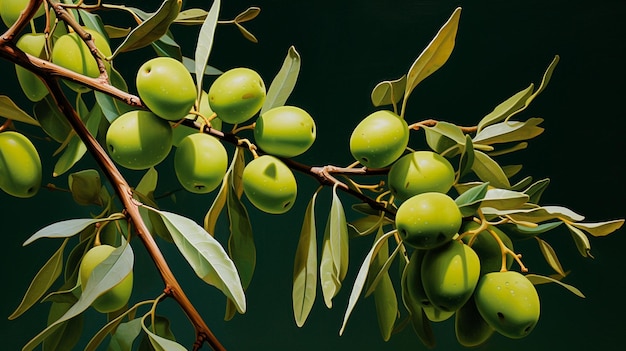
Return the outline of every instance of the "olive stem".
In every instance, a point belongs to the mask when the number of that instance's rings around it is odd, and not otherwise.
[[[70,26],[81,38],[90,50],[90,52],[96,61],[100,74],[98,80],[105,84],[109,84],[109,78],[106,69],[105,61],[102,54],[95,44],[92,35],[83,28],[65,8],[62,4],[52,0],[48,0],[55,12],[58,19],[60,19]]]

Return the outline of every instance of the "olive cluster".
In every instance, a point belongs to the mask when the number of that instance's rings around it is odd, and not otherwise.
[[[370,168],[390,167],[387,177],[389,190],[397,207],[395,226],[402,241],[411,252],[404,276],[405,301],[423,311],[426,317],[433,322],[443,321],[455,316],[456,335],[459,342],[468,347],[480,345],[488,339],[495,331],[510,338],[520,338],[529,334],[538,322],[540,307],[538,295],[532,283],[521,273],[508,270],[513,262],[511,240],[504,232],[492,225],[483,226],[477,222],[464,219],[458,206],[449,193],[455,182],[455,170],[446,158],[432,151],[413,151],[404,155],[408,142],[409,128],[403,118],[392,112],[381,110],[373,113],[362,120],[354,130],[350,142],[351,152],[358,162]]]

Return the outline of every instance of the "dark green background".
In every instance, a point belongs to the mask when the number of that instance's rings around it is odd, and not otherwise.
[[[347,143],[352,129],[363,117],[374,110],[368,96],[379,81],[400,78],[456,7],[463,6],[456,48],[445,66],[418,86],[409,102],[408,121],[434,118],[464,125],[474,124],[498,103],[533,82],[539,85],[543,72],[556,53],[562,57],[550,84],[522,116],[544,118],[546,131],[509,162],[525,164],[522,174],[553,181],[543,197],[544,204],[563,205],[586,216],[589,222],[625,218],[623,168],[625,152],[624,78],[626,1],[611,1],[313,1],[249,1],[224,1],[220,18],[231,18],[248,6],[261,6],[261,15],[245,26],[258,36],[258,45],[244,40],[233,26],[218,26],[210,64],[222,70],[244,65],[256,69],[269,83],[278,70],[289,46],[294,45],[303,58],[299,81],[288,103],[306,108],[318,124],[318,140],[311,150],[297,159],[308,163],[345,165],[352,162]],[[316,182],[298,175],[300,190],[297,205],[282,217],[263,214],[250,207],[258,253],[256,274],[248,292],[248,313],[229,322],[222,321],[224,300],[220,293],[195,278],[173,246],[161,245],[175,272],[217,336],[229,350],[412,350],[424,348],[409,328],[384,343],[379,335],[372,298],[359,301],[342,338],[338,334],[352,281],[372,239],[354,240],[351,256],[353,265],[332,310],[325,309],[320,296],[305,327],[296,328],[291,311],[291,279],[294,254],[304,209]],[[542,316],[535,330],[524,340],[512,340],[496,335],[481,350],[585,350],[615,350],[623,348],[626,283],[624,279],[624,229],[607,238],[591,238],[593,259],[580,257],[567,230],[547,234],[544,238],[556,249],[566,270],[572,271],[565,281],[581,289],[588,298],[582,300],[556,285],[538,286],[542,302]],[[61,242],[43,239],[25,248],[20,244],[40,227],[62,219],[87,216],[98,209],[77,207],[66,193],[42,191],[33,199],[16,199],[0,194],[3,243],[0,266],[4,272],[0,329],[3,350],[16,350],[45,327],[46,305],[38,305],[15,321],[7,320],[39,268],[56,249]],[[155,297],[163,287],[143,248],[135,246],[137,299]],[[164,208],[201,220],[213,197],[177,193],[177,203],[164,202]],[[0,93],[13,97],[25,110],[30,108],[16,85],[12,65],[2,62]],[[185,319],[170,301],[158,310],[171,316],[177,337],[187,346],[194,337]],[[532,272],[550,273],[533,242],[519,244],[526,264]],[[437,350],[458,350],[451,320],[436,325]],[[172,28],[188,57],[192,55],[198,27]],[[139,63],[154,55],[151,50],[142,50],[125,65],[116,65],[131,82]],[[170,159],[158,167],[163,180],[159,191],[171,190]],[[65,186],[67,177],[51,178],[52,163],[47,162],[44,182]],[[322,228],[329,191],[324,192],[318,203],[318,223]],[[86,328],[93,330],[104,322],[99,315],[89,312]],[[50,158],[55,146],[38,141],[42,158]],[[186,6],[209,8],[210,1],[186,1]],[[147,11],[155,10],[159,1],[143,1],[140,6]],[[413,133],[412,144],[421,148],[423,133]],[[86,158],[74,170],[93,167],[93,162]],[[221,222],[217,237],[223,239],[228,228]],[[142,173],[130,172],[129,179],[135,183]],[[343,196],[346,205],[353,200]]]

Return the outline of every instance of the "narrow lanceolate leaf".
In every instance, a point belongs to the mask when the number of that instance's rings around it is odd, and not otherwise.
[[[76,235],[89,226],[95,223],[110,220],[106,218],[98,219],[86,218],[88,219],[74,219],[57,222],[47,226],[39,230],[35,233],[22,244],[25,246],[40,238],[46,237],[49,238],[67,238]]]
[[[166,33],[170,25],[176,18],[180,10],[182,4],[182,0],[165,0],[161,5],[158,10],[136,27],[129,34],[115,51],[112,56],[113,58],[122,52],[126,52],[142,48],[149,45],[160,38]]]
[[[419,56],[410,68],[408,72],[406,90],[404,96],[404,105],[406,105],[406,101],[413,90],[420,82],[437,70],[448,60],[453,50],[461,12],[461,8],[458,7],[429,44]]]
[[[524,122],[518,121],[505,121],[486,127],[473,138],[473,142],[488,145],[500,143],[507,143],[531,139],[541,134],[545,130],[537,125],[543,122],[543,118],[530,118]]]
[[[68,136],[72,128],[67,119],[62,115],[52,97],[48,94],[46,97],[36,103],[33,108],[33,112],[42,129],[46,134],[59,143],[62,143]]]
[[[546,70],[543,76],[541,84],[535,92],[524,101],[524,106],[519,109],[515,111],[506,118],[508,119],[514,115],[526,109],[538,94],[542,92],[546,87],[550,80],[554,70],[560,59],[559,55],[556,55]]]
[[[366,256],[358,272],[350,295],[346,312],[345,311],[343,322],[339,334],[342,335],[345,329],[348,320],[361,294],[365,285],[370,267],[373,261],[383,245],[387,243],[388,238],[395,234],[393,230],[380,236],[374,243],[372,247]]]
[[[114,330],[111,330],[112,333],[109,345],[109,350],[132,350],[132,347],[135,340],[138,337],[142,330],[142,318],[136,318],[124,323],[119,323]]]
[[[266,98],[262,107],[261,112],[262,113],[275,107],[283,106],[294,89],[300,71],[301,63],[301,59],[299,54],[293,46],[291,46],[288,51],[281,68],[273,80],[269,87]]]
[[[582,298],[585,298],[585,295],[578,289],[573,286],[564,283],[556,279],[549,277],[540,275],[532,274],[528,274],[524,276],[531,281],[535,285],[543,284],[548,283],[557,283],[576,295]]]
[[[370,97],[372,102],[374,106],[378,107],[379,106],[396,104],[403,98],[406,87],[407,79],[406,75],[403,75],[402,77],[396,80],[388,81],[384,81],[377,84],[374,88],[372,92]]]
[[[503,170],[497,162],[481,151],[475,150],[475,160],[472,169],[479,178],[483,181],[488,182],[492,185],[498,188],[508,189],[511,186],[509,180]]]
[[[538,237],[535,237],[539,244],[540,249],[546,261],[556,272],[562,276],[565,276],[565,272],[557,256],[555,251],[547,242],[543,240]]]
[[[411,298],[406,282],[407,268],[406,264],[402,273],[401,284],[401,294],[403,303],[410,315],[411,323],[414,331],[425,346],[429,348],[434,348],[436,341],[430,322],[426,316],[420,304]]]
[[[307,206],[295,256],[294,264],[292,298],[294,317],[299,328],[303,326],[311,310],[315,300],[317,287],[317,245],[315,215],[315,202],[318,192],[315,192],[312,197]]]
[[[463,217],[472,216],[480,206],[483,200],[487,193],[489,184],[490,183],[486,182],[471,188],[461,193],[455,200],[455,202],[458,206],[460,210]]]
[[[502,210],[509,209],[515,209],[520,207],[528,201],[529,197],[528,195],[521,192],[511,191],[512,190],[494,188],[487,191],[482,201],[481,206],[494,208]]]
[[[4,95],[0,95],[0,116],[14,121],[17,121],[37,126],[40,124],[32,117],[16,105],[9,97]]]
[[[624,219],[615,220],[595,223],[571,223],[571,225],[575,227],[583,230],[596,237],[609,235],[610,234],[621,228],[624,223]]]
[[[42,349],[43,351],[56,350],[72,350],[80,339],[83,330],[84,318],[83,314],[80,314],[61,323],[43,342]],[[64,314],[70,309],[72,305],[71,303],[58,302],[51,302],[47,320],[49,324],[52,323]]]
[[[126,317],[135,315],[137,311],[138,307],[148,304],[153,304],[155,300],[150,300],[146,301],[143,301],[136,304],[118,316],[111,320],[94,335],[85,347],[83,351],[95,351],[102,342],[109,334],[114,332],[118,326]]]
[[[181,345],[176,342],[160,336],[154,333],[153,333],[151,329],[145,326],[145,321],[151,314],[145,314],[142,319],[142,327],[144,331],[148,336],[151,344],[155,351],[186,351],[187,349]]]
[[[207,212],[204,219],[204,228],[209,234],[214,235],[216,225],[219,217],[227,201],[228,193],[231,188],[237,189],[237,196],[241,197],[242,188],[241,183],[241,174],[245,165],[245,156],[241,149],[236,147],[233,158],[225,175],[223,181],[215,198],[211,206]],[[234,185],[231,187],[231,182]]]
[[[240,278],[244,291],[249,285],[253,276],[256,264],[256,249],[254,241],[253,232],[248,213],[243,203],[236,193],[231,181],[231,188],[228,193],[227,204],[227,210],[230,226],[230,234],[228,242],[228,251],[239,273]],[[225,317],[227,321],[234,317],[236,310],[236,304],[230,299],[228,299]]]
[[[478,133],[480,133],[485,127],[501,121],[508,117],[509,115],[523,106],[525,102],[532,93],[535,85],[531,83],[527,88],[518,92],[494,108],[494,110],[485,116],[478,124]]]
[[[68,309],[60,318],[48,325],[49,326],[31,340],[23,347],[23,351],[28,351],[32,350],[40,344],[45,339],[54,332],[66,321],[80,314],[88,308],[96,299],[99,295],[115,286],[131,272],[133,267],[134,256],[130,245],[126,244],[117,248],[101,263],[93,270],[77,302]]]
[[[183,56],[182,61],[184,65],[190,73],[194,74],[198,74],[195,70],[195,60],[192,59],[188,57]],[[204,70],[204,75],[215,76],[219,75],[223,73],[222,71],[216,68],[209,65],[208,64]]]
[[[538,204],[543,193],[546,189],[550,182],[551,179],[545,178],[530,185],[528,188],[524,190],[524,193],[528,194],[530,198],[529,199],[530,203]]]
[[[236,196],[235,189],[231,188],[227,201],[227,208],[230,225],[230,235],[228,243],[229,252],[238,270],[244,290],[250,284],[254,272],[256,261],[256,250],[253,236],[253,232],[248,213],[240,198]]]
[[[488,211],[484,208],[484,212],[493,214],[510,216],[514,220],[526,222],[537,223],[555,219],[560,220],[566,220],[570,222],[577,222],[582,221],[584,217],[567,208],[560,206],[545,206],[541,207],[537,206],[532,208],[526,209],[495,211]]]
[[[61,246],[44,265],[35,276],[27,290],[20,304],[12,314],[7,318],[10,320],[17,318],[35,304],[48,290],[60,275],[63,271],[63,253],[68,240],[66,238]]]
[[[466,135],[465,147],[459,161],[459,166],[458,171],[457,180],[461,178],[470,172],[475,159],[473,143],[472,139],[470,135]]]
[[[398,314],[398,303],[396,293],[388,271],[390,265],[401,246],[398,245],[391,256],[389,254],[388,242],[386,239],[371,265],[374,272],[377,272],[376,276],[371,284],[375,288],[374,295],[376,309],[379,327],[383,340],[388,341],[391,337]]]
[[[455,147],[459,148],[459,145],[464,145],[466,137],[462,131],[457,125],[447,122],[440,121],[435,126],[429,127],[424,127],[423,129],[425,133],[427,143],[433,150],[439,153],[443,153],[445,152],[450,153],[451,149]]]
[[[235,265],[222,246],[217,240],[191,219],[169,212],[151,209],[160,214],[176,245],[195,272],[202,280],[222,291],[226,296],[234,301],[239,312],[244,313],[246,309],[246,302],[242,284]]]
[[[589,257],[594,258],[590,253],[591,249],[590,242],[588,238],[585,233],[576,227],[568,223],[565,223],[570,232],[575,243],[580,253],[584,257]]]
[[[69,170],[83,157],[87,150],[86,147],[78,135],[74,134],[67,147],[57,161],[54,167],[53,176],[56,177],[63,174]],[[96,136],[103,114],[99,105],[95,105],[87,115],[83,114],[80,115],[86,120],[86,126],[91,135]]]
[[[347,272],[349,256],[348,243],[349,238],[347,224],[342,204],[337,194],[336,186],[334,186],[331,207],[325,230],[324,240],[322,254],[321,274],[322,288],[325,302],[328,308],[332,308],[332,299],[338,292]]]
[[[217,25],[220,8],[220,0],[214,0],[212,5],[201,27],[195,51],[195,72],[204,72],[212,48],[215,30]],[[197,98],[199,102],[202,91],[202,83],[204,75],[202,74],[196,74],[197,94]]]

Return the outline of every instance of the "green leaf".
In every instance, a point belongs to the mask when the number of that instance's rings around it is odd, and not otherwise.
[[[402,272],[401,284],[402,294],[402,300],[405,307],[409,313],[413,330],[425,346],[429,348],[434,348],[436,343],[435,337],[429,321],[421,305],[410,298],[410,294],[406,285],[407,265],[406,265]]]
[[[537,223],[555,219],[564,220],[571,222],[583,221],[584,217],[562,206],[545,206],[541,207],[537,206],[538,207],[516,209],[512,210],[505,210],[501,211],[497,210],[492,210],[482,209],[486,213],[500,215],[509,215],[513,220],[535,223]]]
[[[500,143],[506,143],[531,139],[541,134],[545,129],[537,126],[544,121],[542,118],[530,118],[527,120],[522,122],[518,121],[506,121],[491,125],[480,131],[473,139],[473,143],[479,143],[484,145],[488,145]]]
[[[244,152],[240,148],[236,148],[233,157],[225,175],[219,190],[211,206],[207,212],[204,219],[204,227],[206,231],[212,235],[214,235],[216,225],[219,217],[226,203],[229,191],[231,188],[230,184],[234,181],[236,181],[233,188],[238,190],[238,196],[241,196],[240,192],[241,173],[245,164]]]
[[[107,121],[111,122],[124,113],[132,110],[134,108],[118,100],[107,94],[98,91],[94,91],[94,95],[97,103]],[[111,85],[123,91],[127,92],[128,88],[124,79],[118,71],[111,66],[110,77]]]
[[[472,169],[479,178],[484,182],[488,182],[495,187],[506,189],[510,188],[510,183],[506,175],[497,162],[481,151],[475,150],[475,160]]]
[[[0,116],[11,120],[21,122],[35,126],[39,126],[39,122],[17,106],[9,97],[4,95],[0,95]]]
[[[67,147],[57,161],[54,167],[53,176],[56,177],[62,175],[68,171],[83,157],[87,150],[86,147],[78,135],[74,134]],[[86,118],[86,126],[89,132],[94,136],[96,135],[101,119],[103,115],[99,105],[96,105],[88,114]],[[82,113],[80,117],[84,116]]]
[[[484,117],[481,120],[478,124],[478,134],[486,127],[490,125],[501,121],[508,117],[512,113],[520,108],[525,102],[532,93],[535,85],[531,83],[530,86],[525,89],[520,91],[509,98],[494,108],[494,110]]]
[[[111,220],[107,218],[94,219],[90,217],[86,219],[74,219],[57,222],[47,226],[39,230],[35,233],[22,244],[25,246],[40,238],[46,237],[49,238],[67,238],[76,235],[89,226],[96,223]]]
[[[105,38],[108,38],[107,32],[106,32],[104,24],[100,16],[78,8],[78,12],[82,21],[83,21],[84,26],[88,28],[96,31]]]
[[[564,222],[558,221],[550,222],[538,224],[539,225],[531,227],[515,224],[507,225],[506,233],[513,239],[519,240],[532,238],[540,234],[544,233],[553,229],[561,225]]]
[[[423,127],[428,145],[435,151],[439,153],[450,152],[448,150],[460,145],[464,145],[466,137],[462,131],[457,125],[447,122],[440,121],[431,127]]]
[[[466,135],[465,144],[465,148],[464,148],[459,161],[458,175],[457,179],[460,179],[471,171],[474,160],[475,159],[472,139],[470,135]]]
[[[151,207],[158,208],[154,196],[158,181],[158,173],[154,167],[150,167],[146,172],[137,185],[133,194],[134,198],[142,203],[144,203]],[[169,242],[174,242],[162,219],[159,215],[151,211],[144,207],[139,207],[140,214],[152,235],[156,235]]]
[[[159,56],[171,57],[179,61],[183,60],[182,59],[182,52],[180,46],[174,39],[172,33],[168,30],[164,35],[157,40],[150,44]]]
[[[142,318],[136,318],[124,323],[119,323],[114,330],[114,333],[112,333],[109,346],[109,349],[120,350],[132,350],[132,347],[135,340],[138,337],[142,330]]]
[[[215,31],[217,25],[220,8],[221,0],[214,0],[208,13],[201,27],[195,51],[195,72],[203,72],[208,62],[208,59],[212,48]],[[197,101],[200,101],[202,90],[202,83],[204,75],[200,74],[196,74],[197,94]]]
[[[166,226],[170,232],[174,242],[187,261],[202,280],[222,291],[225,295],[236,303],[237,309],[240,313],[244,313],[246,309],[246,303],[245,296],[240,278],[235,265],[219,242],[192,220],[174,213],[156,210],[152,208],[152,210],[160,214]]]
[[[504,165],[506,166],[502,166],[502,169],[505,174],[508,177],[506,178],[510,178],[514,176],[522,170],[523,166],[521,165]]]
[[[383,340],[388,341],[390,340],[398,314],[398,303],[393,284],[387,271],[382,277],[375,290],[374,295],[378,321]]]
[[[499,149],[496,151],[489,151],[488,154],[489,156],[494,157],[503,155],[507,154],[526,149],[530,143],[526,142],[521,142],[519,143],[513,145],[513,146],[503,149]],[[516,167],[520,169],[522,168],[521,164],[520,166],[514,166]],[[513,175],[506,174],[510,177]],[[506,166],[502,168],[506,170]]]
[[[283,106],[292,92],[296,84],[300,69],[301,63],[300,56],[293,45],[289,49],[282,66],[270,85],[265,100],[261,109],[261,114],[275,107]]]
[[[84,316],[82,315],[78,315],[65,321],[53,332],[44,340],[42,347],[43,351],[69,350],[73,349],[80,339],[83,330]],[[68,303],[52,302],[48,316],[48,323],[52,323],[66,312],[72,305]]]
[[[370,268],[368,278],[368,288],[365,293],[365,297],[367,297],[376,290],[377,286],[387,273],[391,265],[394,261],[401,248],[405,247],[402,245],[397,245],[391,255],[388,254],[388,250],[384,250],[387,246],[386,244],[381,250],[376,257],[376,260]],[[382,233],[381,229],[378,236]]]
[[[501,210],[512,209],[516,209],[523,205],[528,201],[529,197],[528,195],[523,193],[504,189],[492,188],[494,189],[488,189],[481,203],[481,207],[489,207]]]
[[[407,78],[405,74],[402,77],[396,80],[388,81],[384,81],[377,84],[372,91],[370,97],[373,105],[377,107],[385,105],[397,104],[403,97],[406,88]]]
[[[624,219],[615,220],[595,223],[571,223],[571,225],[575,227],[583,230],[596,237],[605,236],[610,234],[614,232],[620,228],[624,223]]]
[[[148,304],[153,304],[154,300],[145,301],[139,302],[130,308],[119,315],[112,319],[93,336],[85,347],[84,351],[95,351],[102,342],[106,338],[108,334],[113,333],[120,324],[126,317],[131,318],[130,316],[132,316],[136,314],[138,307]]]
[[[35,117],[46,134],[59,143],[63,142],[68,136],[72,129],[71,126],[67,120],[61,113],[56,106],[51,95],[47,95],[45,98],[34,104],[33,111]]]
[[[183,56],[182,61],[185,66],[191,74],[196,74],[195,67],[195,60]],[[222,74],[223,72],[209,65],[207,65],[204,71],[204,75],[215,76]]]
[[[60,275],[63,271],[63,253],[68,240],[66,239],[59,248],[42,267],[35,276],[29,286],[20,304],[12,314],[8,318],[9,320],[13,320],[21,315],[36,303],[48,290]]]
[[[377,215],[368,215],[357,219],[349,223],[348,224],[349,233],[351,237],[365,236],[375,232],[383,225],[393,223],[386,218],[382,212],[381,214]]]
[[[539,245],[540,250],[547,262],[556,272],[562,276],[566,275],[564,270],[557,256],[555,251],[547,242],[543,240],[538,237],[535,237]]]
[[[149,314],[143,316],[141,325],[144,331],[148,336],[151,344],[155,351],[186,351],[187,349],[181,345],[176,342],[160,336],[154,333],[148,328],[145,325],[145,321]]]
[[[526,109],[538,94],[542,92],[545,88],[549,82],[551,78],[553,72],[560,59],[559,55],[556,55],[546,70],[543,76],[542,81],[538,89],[530,96],[526,100],[523,107],[514,111],[506,118],[509,119],[514,115]]]
[[[524,276],[531,281],[535,285],[547,283],[556,283],[564,287],[571,292],[580,297],[585,298],[584,294],[578,289],[572,286],[550,277],[533,274],[528,274]]]
[[[241,23],[249,21],[257,17],[261,10],[259,7],[250,7],[246,9],[246,10],[239,14],[234,18],[234,22],[237,23]]]
[[[244,37],[245,38],[250,41],[254,43],[258,43],[258,39],[248,30],[240,24],[236,22],[235,23],[236,26]]]
[[[594,258],[590,253],[591,249],[590,242],[587,236],[579,229],[566,222],[565,224],[569,230],[580,253],[584,257],[589,257]]]
[[[459,208],[463,217],[472,216],[480,206],[482,201],[486,195],[488,190],[489,184],[488,182],[478,185],[473,187],[461,193],[455,200],[455,202]]]
[[[311,310],[315,300],[317,287],[317,247],[315,215],[315,203],[318,192],[316,191],[309,202],[306,209],[294,260],[293,284],[292,295],[294,317],[298,328],[303,326]]]
[[[89,277],[77,302],[73,305],[58,319],[51,324],[31,340],[23,347],[23,351],[28,351],[32,350],[57,329],[66,321],[80,314],[88,308],[95,300],[101,294],[116,285],[132,271],[134,256],[130,245],[126,244],[117,248],[102,262],[94,269]]]
[[[120,53],[135,50],[149,45],[163,36],[169,28],[170,24],[174,21],[180,10],[182,0],[165,0],[156,12],[152,14],[140,24],[134,28],[115,51],[111,57],[115,57]]]
[[[322,270],[320,274],[322,282],[322,290],[325,302],[328,308],[332,308],[332,299],[338,292],[347,272],[349,260],[349,248],[348,250],[349,239],[346,219],[342,204],[337,194],[336,185],[333,189],[331,208],[326,225],[322,253]]]
[[[345,311],[343,322],[339,334],[342,335],[345,329],[348,320],[358,300],[365,285],[370,267],[372,263],[379,251],[387,242],[388,238],[394,235],[395,231],[390,231],[377,238],[369,251],[360,267],[356,277],[355,282],[352,288],[346,312]]]
[[[550,179],[546,178],[531,184],[524,192],[530,196],[528,202],[538,204],[540,200],[541,196],[548,186],[550,182]]]
[[[131,27],[123,28],[110,25],[104,25],[104,28],[106,33],[106,37],[110,38],[111,39],[117,39],[126,37],[130,32],[131,31]]]
[[[403,107],[403,111],[409,96],[415,87],[423,80],[441,67],[447,61],[451,54],[455,44],[455,40],[461,12],[461,7],[457,7],[451,16],[441,28],[433,39],[412,65],[408,71],[406,88],[404,96]]]
[[[227,204],[227,210],[230,226],[230,234],[228,242],[228,247],[229,253],[236,267],[240,277],[242,286],[244,290],[248,287],[252,279],[254,273],[256,262],[256,249],[253,235],[253,231],[248,213],[242,201],[236,194],[236,190],[231,182],[231,189],[228,193]],[[234,315],[234,308],[231,313],[227,313],[227,320],[231,319]]]
[[[191,20],[204,20],[206,17],[208,13],[206,10],[198,8],[192,8],[181,11],[177,16],[176,20],[176,22],[180,21]]]

